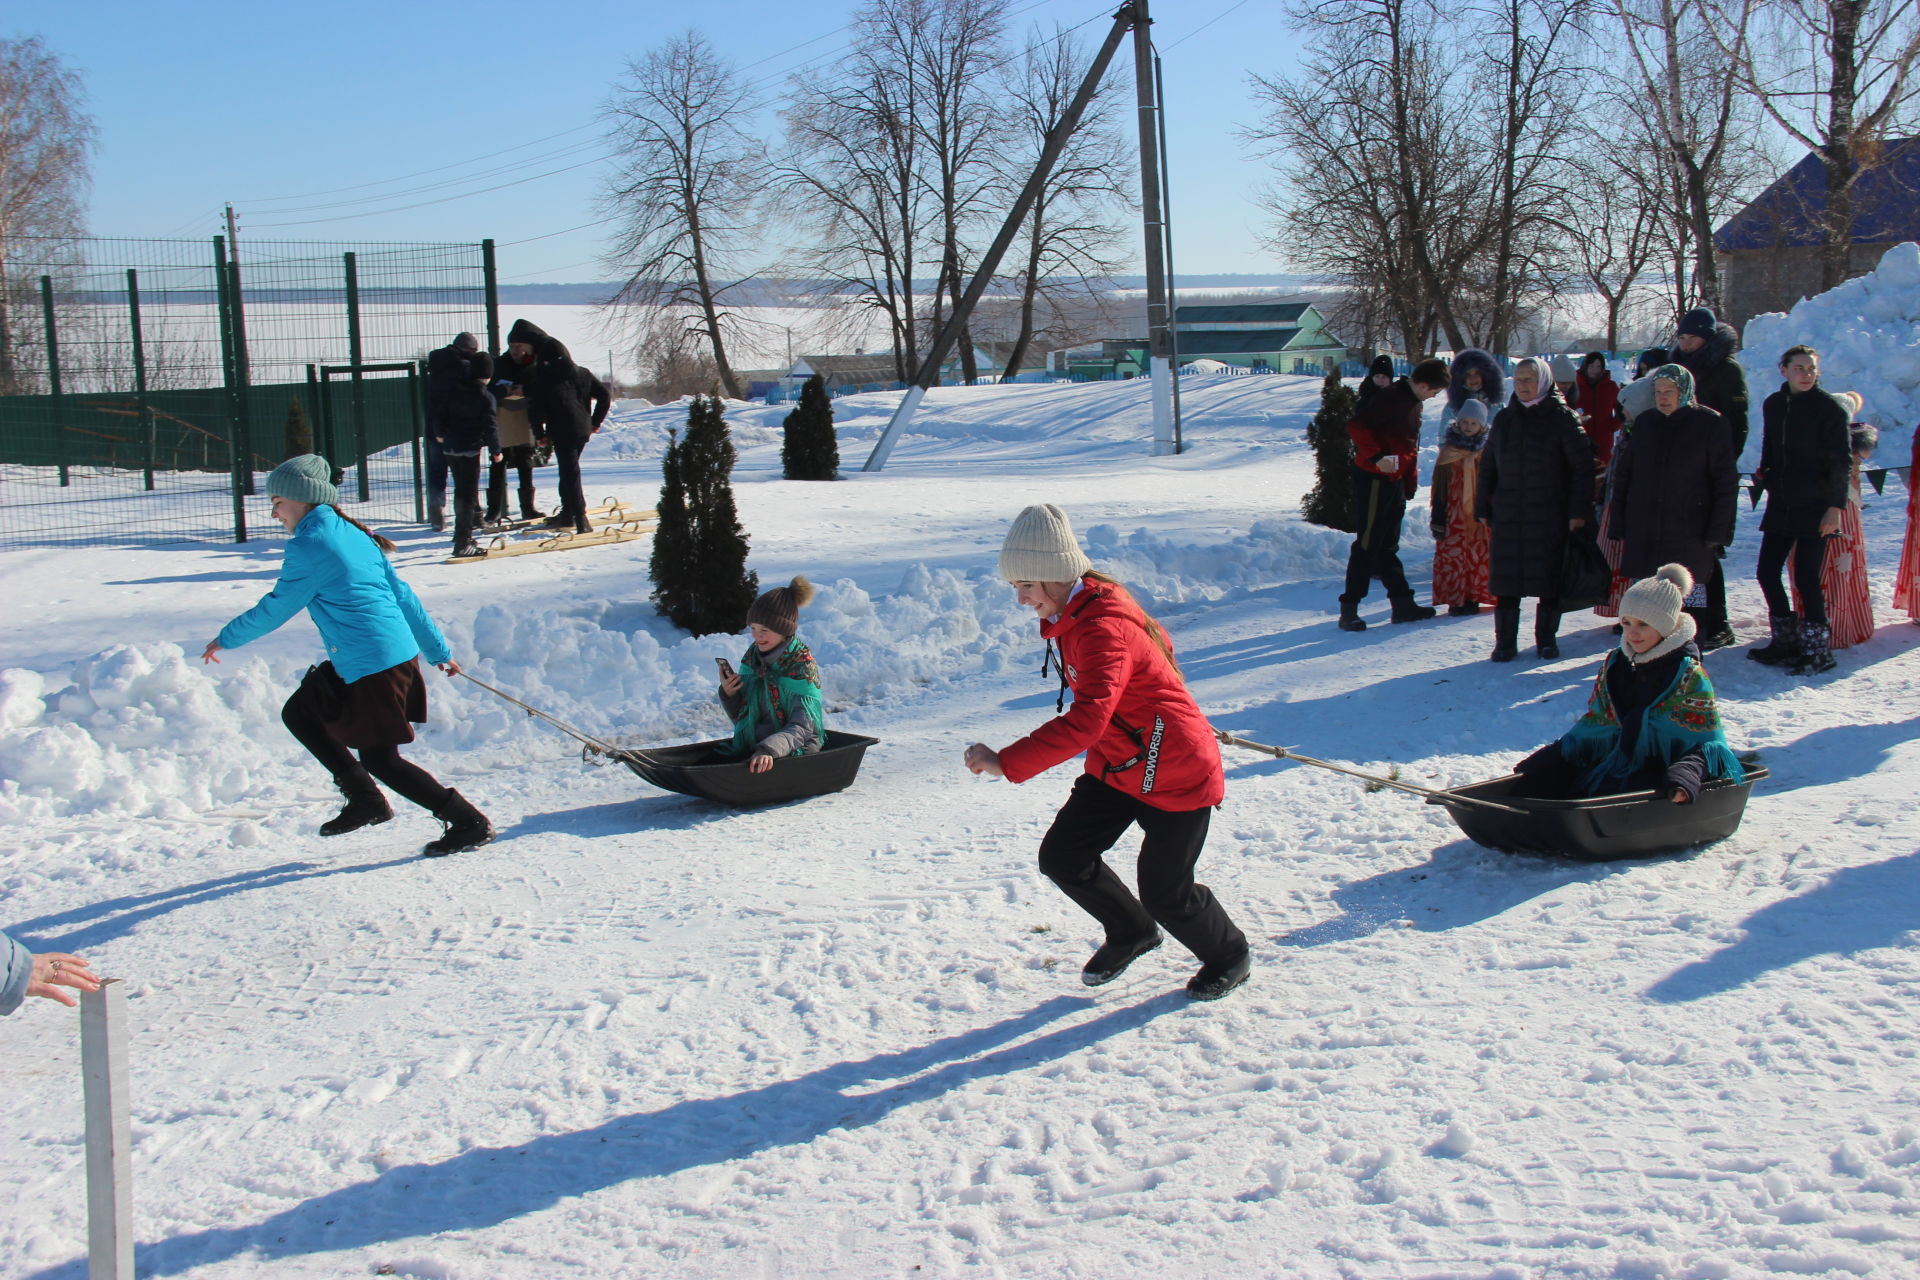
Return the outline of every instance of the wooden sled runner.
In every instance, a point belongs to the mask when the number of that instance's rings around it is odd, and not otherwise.
[[[1724,839],[1737,830],[1754,783],[1769,776],[1765,767],[1749,766],[1742,780],[1718,779],[1706,783],[1694,804],[1677,805],[1658,792],[1647,790],[1583,799],[1540,799],[1512,794],[1521,780],[1516,774],[1471,784],[1429,797],[1427,803],[1445,805],[1464,834],[1479,844],[1502,852],[1556,856],[1593,861],[1646,858],[1692,849]],[[1496,802],[1511,811],[1474,805],[1448,804],[1449,796]]]
[[[593,738],[462,670],[459,675],[582,743],[589,752],[620,761],[641,778],[662,789],[736,807],[749,807],[786,802],[841,791],[854,782],[865,752],[878,739],[828,729],[823,750],[811,755],[778,758],[770,770],[753,774],[745,760],[704,764],[714,749],[728,744],[723,739],[672,747],[640,749]]]
[[[753,774],[745,761],[703,764],[712,750],[727,744],[721,740],[637,752],[615,748],[616,757],[639,777],[662,789],[740,808],[791,801],[843,790],[855,780],[866,749],[878,741],[873,738],[829,729],[822,751],[811,755],[779,758],[769,771]]]

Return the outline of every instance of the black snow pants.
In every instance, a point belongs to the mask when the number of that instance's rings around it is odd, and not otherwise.
[[[1371,580],[1378,577],[1391,601],[1410,600],[1413,594],[1397,554],[1406,502],[1401,478],[1384,476],[1353,467],[1351,471],[1353,514],[1358,526],[1349,553],[1342,604],[1357,604],[1367,596]]]
[[[1161,810],[1083,773],[1043,839],[1039,855],[1040,868],[1065,894],[1103,926],[1109,941],[1134,941],[1152,932],[1156,922],[1205,964],[1229,964],[1246,953],[1249,943],[1207,887],[1195,882],[1194,871],[1208,832],[1212,808],[1175,812]],[[1104,860],[1104,855],[1135,822],[1145,832],[1137,863],[1138,899]]]

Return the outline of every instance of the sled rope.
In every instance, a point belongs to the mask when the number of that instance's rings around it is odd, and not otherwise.
[[[1372,784],[1423,796],[1431,802],[1445,806],[1460,805],[1490,809],[1526,817],[1526,810],[1475,797],[1463,796],[1447,790],[1426,788],[1297,753],[1288,749],[1255,742],[1215,728],[1213,733],[1222,744],[1236,746],[1271,755],[1277,758],[1315,766],[1364,780]]]
[[[661,764],[639,749],[619,747],[592,737],[467,672],[463,669],[458,674],[508,703],[521,709],[529,716],[542,720],[583,744],[592,752],[615,758],[629,758],[658,768]]]

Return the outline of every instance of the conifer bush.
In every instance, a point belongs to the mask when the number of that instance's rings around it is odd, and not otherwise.
[[[1316,475],[1313,489],[1303,498],[1302,515],[1307,521],[1346,532],[1356,531],[1352,502],[1350,474],[1354,458],[1353,442],[1346,428],[1354,415],[1357,396],[1342,380],[1337,367],[1328,371],[1323,386],[1321,407],[1308,427],[1308,439],[1314,450]]]
[[[685,436],[673,438],[663,462],[663,476],[651,568],[656,609],[676,624],[698,635],[736,632],[744,628],[747,611],[758,593],[757,574],[745,569],[750,541],[740,525],[729,478],[736,456],[718,397],[692,397]]]
[[[315,452],[311,427],[302,402],[297,398],[290,401],[283,429],[283,460]]]
[[[839,457],[831,402],[822,377],[816,373],[804,383],[797,406],[784,419],[782,457],[785,478],[800,480],[832,480],[838,478]]]

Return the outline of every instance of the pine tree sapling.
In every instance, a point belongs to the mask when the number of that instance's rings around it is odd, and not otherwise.
[[[804,384],[797,406],[785,417],[782,458],[785,478],[801,480],[832,480],[838,478],[839,457],[831,402],[822,377],[816,373]]]
[[[1354,415],[1357,399],[1355,393],[1343,383],[1338,367],[1328,371],[1323,384],[1322,405],[1308,428],[1308,440],[1315,450],[1315,487],[1303,498],[1302,515],[1307,521],[1351,533],[1357,528],[1352,507],[1353,442],[1346,428]]]
[[[315,452],[311,428],[303,405],[298,398],[290,402],[284,426],[283,460]]]
[[[655,606],[674,623],[698,635],[735,632],[743,629],[747,612],[758,593],[758,576],[746,569],[749,539],[740,525],[729,476],[736,457],[718,397],[692,397],[685,437],[673,442],[663,463],[663,479],[652,563]]]

